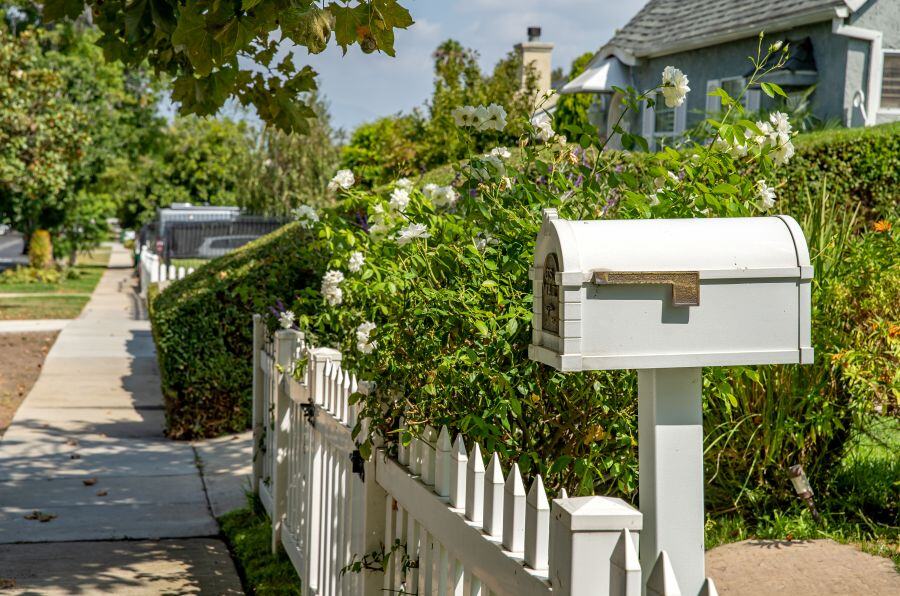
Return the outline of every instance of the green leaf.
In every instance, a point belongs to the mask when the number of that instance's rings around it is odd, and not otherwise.
[[[73,19],[77,18],[84,10],[84,4],[83,0],[47,0],[43,9],[43,17],[45,21],[50,22],[56,21],[67,17]]]
[[[716,194],[729,194],[731,195],[736,194],[740,191],[736,186],[726,183],[720,183],[713,188],[712,192]]]
[[[775,93],[771,83],[761,82],[760,86],[763,92],[771,98],[774,98]]]
[[[486,337],[490,335],[486,322],[479,320],[475,321],[475,325],[478,330],[482,336]]]
[[[176,50],[184,51],[197,74],[204,77],[210,73],[216,60],[221,54],[220,47],[208,30],[205,16],[201,12],[197,2],[186,4],[179,16],[178,25],[172,36],[172,42]]]
[[[229,59],[235,55],[253,40],[257,33],[250,24],[250,20],[236,17],[229,20],[216,34],[214,38],[221,46],[223,58]]]

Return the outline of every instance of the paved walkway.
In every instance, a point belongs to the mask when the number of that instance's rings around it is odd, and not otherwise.
[[[72,321],[69,319],[34,319],[30,320],[4,320],[0,321],[0,333],[38,332],[43,331],[56,331],[64,328]]]
[[[45,362],[42,373],[0,443],[0,581],[13,578],[20,593],[80,593],[153,594],[167,592],[240,593],[240,584],[224,544],[216,538],[219,529],[213,516],[243,503],[241,484],[251,462],[247,435],[198,444],[170,441],[163,437],[164,416],[155,353],[148,321],[136,320],[137,309],[130,288],[131,254],[118,245],[112,252],[110,264],[83,313],[64,327]],[[208,476],[202,477],[197,464],[202,459]],[[90,542],[121,540],[133,542]]]

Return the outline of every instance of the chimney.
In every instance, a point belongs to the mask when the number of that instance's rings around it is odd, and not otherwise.
[[[521,73],[522,84],[525,85],[526,73],[525,67],[529,65],[533,68],[536,76],[537,96],[537,104],[541,105],[544,93],[551,89],[552,60],[553,43],[540,42],[541,30],[540,26],[532,26],[527,28],[527,41],[516,45],[515,48],[521,57],[523,66]],[[555,97],[549,101],[542,104],[545,109],[551,107],[556,101]]]

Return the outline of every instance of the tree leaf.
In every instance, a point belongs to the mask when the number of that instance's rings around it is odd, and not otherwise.
[[[79,16],[84,10],[84,4],[83,0],[47,0],[44,5],[43,12],[43,17],[45,21],[50,22],[56,21],[67,17],[73,19]]]

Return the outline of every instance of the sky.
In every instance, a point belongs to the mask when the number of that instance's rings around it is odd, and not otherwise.
[[[432,86],[432,51],[444,40],[452,38],[479,52],[482,69],[488,71],[517,43],[525,40],[527,26],[542,27],[542,41],[554,43],[553,67],[562,67],[567,73],[573,59],[584,52],[594,52],[638,11],[646,0],[400,0],[402,5],[408,8],[416,22],[408,30],[396,30],[396,58],[380,54],[364,55],[356,45],[344,56],[334,43],[320,55],[307,55],[305,48],[298,51],[294,60],[300,65],[309,64],[317,70],[320,91],[327,101],[334,126],[349,131],[361,123],[421,106],[430,97]]]

